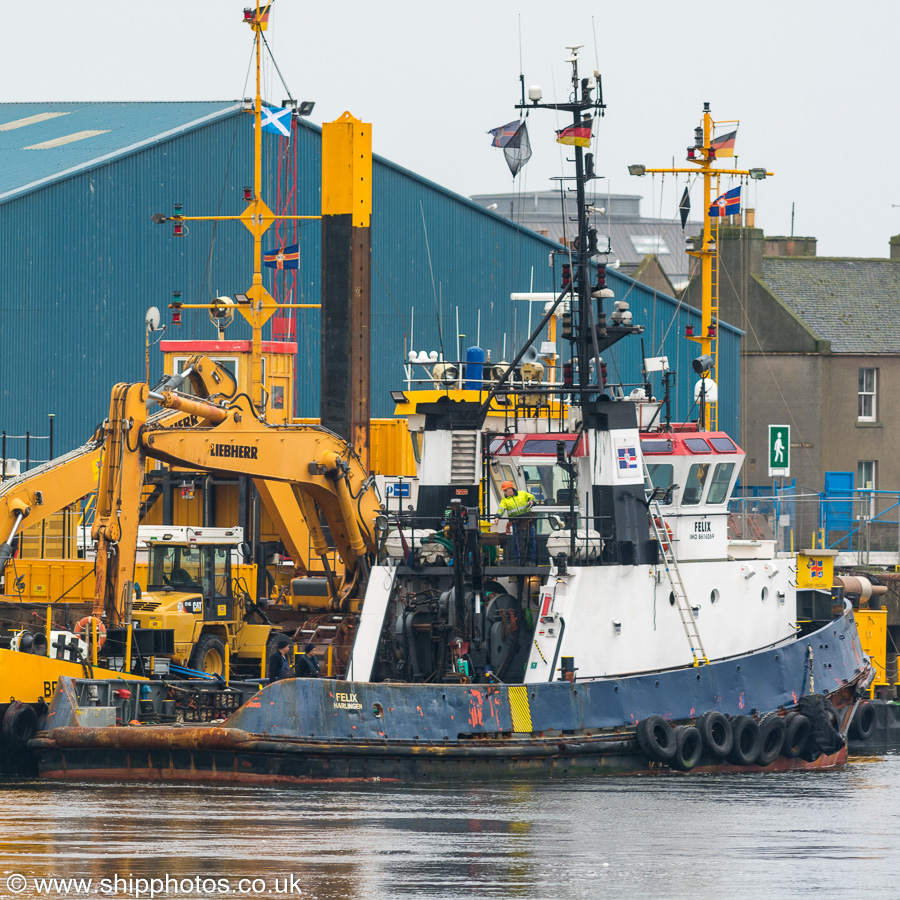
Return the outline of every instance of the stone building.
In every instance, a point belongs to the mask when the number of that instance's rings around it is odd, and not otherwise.
[[[851,474],[854,487],[900,492],[900,389],[900,237],[890,239],[890,258],[817,258],[814,237],[765,237],[761,228],[734,226],[719,228],[719,317],[745,332],[742,355],[741,440],[748,455],[742,479],[745,485],[768,485],[768,424],[791,425],[791,472],[801,493],[823,491],[827,473],[844,472],[846,485]],[[691,305],[699,305],[699,279],[693,280],[686,294]],[[891,500],[877,496],[869,512],[875,513],[898,501],[896,496]],[[893,510],[893,545],[895,549],[897,510]],[[858,521],[862,506],[856,502],[852,516]],[[817,522],[806,520],[802,531],[811,531]]]

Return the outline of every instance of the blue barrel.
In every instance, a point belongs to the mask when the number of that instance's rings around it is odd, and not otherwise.
[[[485,356],[485,351],[481,348],[477,346],[467,348],[466,353],[464,372],[465,385],[466,389],[473,390],[481,390],[483,385],[483,380]]]

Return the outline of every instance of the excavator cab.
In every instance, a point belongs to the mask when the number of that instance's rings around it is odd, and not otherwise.
[[[231,589],[231,549],[230,545],[153,543],[150,548],[148,575],[148,591],[164,595],[171,592],[200,595],[179,599],[181,611],[195,615],[200,614],[204,621],[229,621],[233,619],[234,600]]]

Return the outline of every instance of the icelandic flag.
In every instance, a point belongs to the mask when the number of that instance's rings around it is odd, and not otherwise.
[[[288,245],[274,250],[265,252],[263,256],[264,265],[281,270],[288,269],[298,269],[299,265],[299,243]]]
[[[620,471],[637,470],[637,463],[636,448],[632,446],[617,448],[618,460],[618,467]]]
[[[261,131],[277,134],[284,137],[290,137],[291,120],[292,108],[274,108],[263,106],[261,108]]]
[[[811,571],[811,578],[824,578],[824,567],[822,559],[813,559],[809,561],[808,565]]]
[[[709,213],[710,217],[722,216],[736,214],[740,212],[740,206],[741,186],[738,186],[717,198],[709,207]]]

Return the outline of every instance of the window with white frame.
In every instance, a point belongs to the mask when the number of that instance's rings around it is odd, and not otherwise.
[[[857,489],[867,490],[868,489],[873,490],[877,488],[876,481],[876,461],[859,461],[857,467]]]
[[[856,487],[857,491],[875,491],[877,487],[877,461],[859,461],[857,465],[857,482]],[[870,518],[874,518],[875,506],[875,493],[866,494],[856,494],[860,501],[860,514]]]
[[[874,368],[859,368],[858,404],[858,421],[875,422],[877,417],[877,380],[878,370]]]

